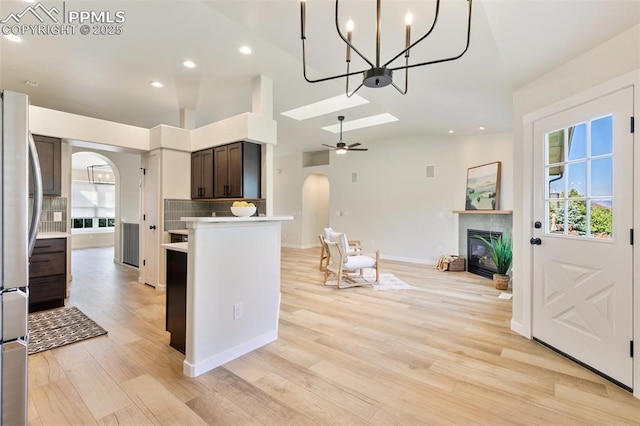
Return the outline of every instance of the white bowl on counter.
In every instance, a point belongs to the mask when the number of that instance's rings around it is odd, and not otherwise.
[[[239,217],[248,217],[254,215],[256,211],[256,206],[252,206],[254,207],[232,207],[230,208],[233,215]]]

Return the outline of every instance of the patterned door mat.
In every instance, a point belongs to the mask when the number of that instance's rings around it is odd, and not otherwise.
[[[29,314],[28,322],[29,336],[28,351],[29,355],[106,334],[105,330],[88,317],[76,307],[62,309]]]

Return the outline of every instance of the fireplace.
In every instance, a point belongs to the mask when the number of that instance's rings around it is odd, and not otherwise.
[[[489,249],[486,243],[479,238],[480,236],[488,241],[502,237],[502,232],[493,232],[471,229],[467,229],[467,250],[468,264],[467,271],[490,279],[497,270],[496,266],[491,257]]]

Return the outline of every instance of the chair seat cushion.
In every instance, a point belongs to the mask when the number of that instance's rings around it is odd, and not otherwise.
[[[343,266],[344,268],[349,270],[354,269],[368,268],[375,267],[376,263],[375,259],[369,256],[363,255],[356,255],[354,256],[347,256],[346,260]]]

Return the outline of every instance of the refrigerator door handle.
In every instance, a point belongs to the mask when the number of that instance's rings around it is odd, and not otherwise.
[[[29,229],[28,250],[28,256],[31,257],[36,241],[41,214],[43,197],[42,177],[39,159],[34,139],[30,131],[28,134],[29,140],[29,151],[30,165],[34,182],[34,198],[31,221]]]

